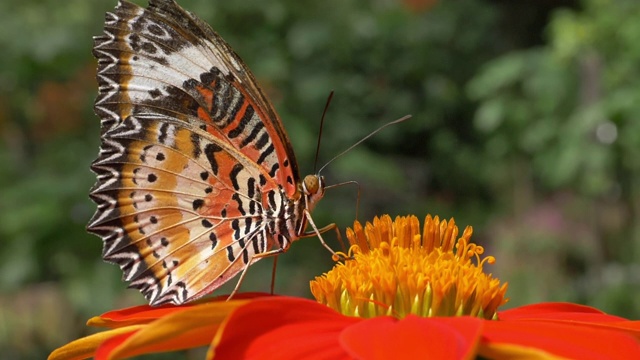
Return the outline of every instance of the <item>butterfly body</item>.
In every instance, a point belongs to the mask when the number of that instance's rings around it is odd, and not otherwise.
[[[91,166],[98,179],[91,191],[91,197],[99,207],[87,228],[103,239],[103,259],[119,265],[131,287],[139,289],[152,305],[167,303],[180,304],[206,295],[264,256],[286,251],[292,242],[304,236],[310,212],[324,194],[324,183],[318,175],[312,175],[300,180],[296,159],[281,121],[249,70],[228,45],[205,23],[170,0],[151,0],[147,10],[125,1],[119,2],[114,12],[107,14],[103,35],[95,37],[94,55],[98,60],[99,93],[95,103],[95,112],[101,119],[101,144],[99,156]]]

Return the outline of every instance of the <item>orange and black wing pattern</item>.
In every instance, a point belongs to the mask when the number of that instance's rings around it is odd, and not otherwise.
[[[99,155],[91,166],[98,179],[91,191],[91,199],[99,206],[87,229],[103,238],[103,259],[119,265],[131,287],[139,289],[152,305],[167,303],[180,304],[205,295],[221,285],[256,260],[253,256],[276,248],[287,249],[303,220],[304,203],[299,200],[299,177],[296,160],[280,120],[249,70],[224,40],[205,23],[170,0],[151,0],[147,9],[121,0],[113,12],[107,13],[103,34],[95,38],[93,53],[97,60],[99,93],[95,102],[95,111],[101,120],[101,145]]]

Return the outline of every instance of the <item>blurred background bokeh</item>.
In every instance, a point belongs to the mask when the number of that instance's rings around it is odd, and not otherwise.
[[[180,4],[209,22],[245,60],[276,106],[291,137],[303,175],[312,172],[320,116],[330,90],[336,93],[327,116],[319,166],[382,124],[412,113],[413,119],[383,131],[330,165],[323,173],[330,184],[356,179],[361,187],[359,218],[366,221],[375,215],[436,214],[474,228],[474,239],[498,260],[489,270],[509,284],[510,306],[542,301],[570,301],[596,306],[610,313],[640,319],[640,2],[636,0],[340,0],[318,1],[280,0],[180,0]],[[95,207],[87,197],[95,178],[89,169],[99,145],[99,121],[92,111],[96,64],[91,55],[92,36],[100,33],[105,11],[113,9],[117,0],[2,0],[0,7],[0,343],[3,359],[42,359],[53,348],[90,331],[83,324],[89,317],[116,307],[145,303],[141,295],[120,281],[121,270],[100,260],[101,241],[83,230]],[[277,293],[310,297],[308,281],[331,267],[330,254],[314,239],[304,239],[279,258]],[[347,185],[330,191],[313,214],[317,224],[335,222],[344,229],[355,219],[357,188]],[[242,290],[269,291],[271,260],[262,260],[251,269]],[[331,246],[339,246],[330,234]]]

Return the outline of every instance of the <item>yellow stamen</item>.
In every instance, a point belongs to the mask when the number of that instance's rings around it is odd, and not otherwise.
[[[489,319],[494,318],[498,307],[507,301],[504,296],[507,289],[507,284],[500,285],[500,281],[483,272],[483,265],[495,263],[495,258],[491,256],[482,257],[485,248],[470,242],[473,228],[467,227],[460,238],[454,220],[447,221],[427,216],[421,235],[419,221],[415,216],[397,217],[394,222],[387,215],[374,218],[373,223],[367,222],[364,228],[356,220],[353,229],[348,228],[346,233],[351,246],[345,258],[353,259],[336,265],[332,270],[311,282],[311,291],[318,301],[346,315],[365,317],[388,315],[400,318],[410,314],[422,316],[447,316],[470,315]]]

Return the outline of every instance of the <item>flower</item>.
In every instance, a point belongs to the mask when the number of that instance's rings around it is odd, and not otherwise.
[[[93,356],[97,359],[118,359],[146,353],[177,350],[200,346],[209,346],[207,358],[234,359],[250,358],[273,359],[323,358],[327,359],[420,358],[452,359],[521,357],[555,359],[566,358],[595,359],[617,359],[640,358],[640,322],[609,315],[590,307],[567,303],[542,303],[502,311],[497,308],[505,302],[506,285],[483,271],[484,266],[495,261],[492,257],[481,257],[484,249],[470,242],[471,228],[467,228],[459,239],[455,223],[427,217],[421,234],[416,217],[398,218],[381,217],[363,227],[356,223],[347,233],[351,246],[347,260],[311,282],[312,291],[318,300],[263,294],[240,294],[228,302],[222,297],[180,306],[142,306],[109,312],[89,321],[89,325],[103,326],[111,329],[72,342],[54,351],[49,359],[80,359]]]
[[[227,296],[220,296],[215,298],[196,301],[190,304],[177,306],[165,305],[154,307],[144,305],[111,311],[90,319],[86,325],[110,328],[108,330],[73,341],[55,350],[50,354],[49,359],[85,359],[91,357],[98,359],[109,359],[124,358],[149,353],[181,350],[208,345],[219,327],[233,310],[246,304],[252,299],[267,296],[261,293],[244,293],[238,295],[232,300],[226,302]]]
[[[365,317],[392,315],[399,318],[412,314],[425,317],[467,315],[488,319],[494,318],[497,308],[507,302],[504,296],[508,286],[483,271],[483,264],[496,262],[492,256],[481,258],[484,248],[471,242],[472,228],[467,227],[460,238],[454,221],[440,221],[438,217],[427,216],[422,233],[416,216],[398,217],[393,222],[389,216],[384,216],[366,224],[365,228],[356,220],[353,229],[347,229],[347,236],[351,245],[350,256],[355,260],[339,264],[329,272],[311,282],[311,291],[318,301],[346,315]]]

